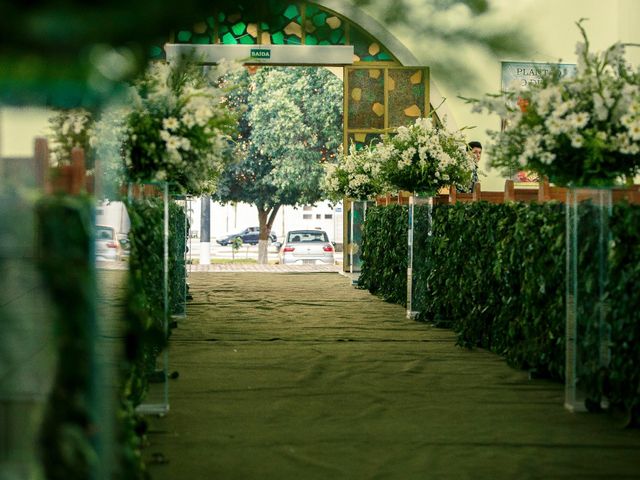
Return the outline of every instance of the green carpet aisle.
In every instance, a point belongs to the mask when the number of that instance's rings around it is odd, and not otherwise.
[[[563,386],[543,380],[529,380],[527,373],[512,369],[492,353],[456,348],[453,333],[404,319],[404,310],[349,286],[347,279],[337,274],[193,273],[189,277],[194,300],[188,305],[188,316],[172,333],[170,354],[172,370],[179,370],[180,379],[170,381],[171,411],[167,417],[150,419],[150,443],[144,456],[161,453],[167,463],[149,466],[154,480],[177,479],[528,479],[587,478],[591,479],[640,478],[640,432],[619,429],[614,418],[604,415],[573,415],[562,409]]]

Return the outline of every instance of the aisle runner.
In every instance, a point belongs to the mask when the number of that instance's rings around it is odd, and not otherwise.
[[[150,466],[153,479],[333,480],[386,479],[411,480],[452,479],[503,479],[638,478],[640,453],[640,432],[622,431],[605,415],[578,416],[564,411],[562,384],[529,379],[527,373],[508,367],[500,357],[489,352],[456,347],[454,333],[406,319],[403,307],[382,302],[365,291],[350,287],[350,280],[338,274],[192,273],[189,277],[193,301],[188,304],[187,315],[171,333],[171,370],[179,371],[179,378],[171,381],[171,412],[164,419],[151,419],[147,459],[161,452],[168,463]]]

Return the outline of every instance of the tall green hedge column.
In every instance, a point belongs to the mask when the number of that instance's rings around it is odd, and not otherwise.
[[[96,342],[98,338],[96,319],[96,280],[92,228],[92,205],[89,199],[63,196],[56,196],[42,200],[37,207],[38,222],[41,253],[40,264],[45,282],[55,306],[55,321],[57,364],[54,383],[49,399],[41,431],[41,455],[46,478],[65,480],[93,478],[101,478],[107,467],[100,459],[101,443],[109,440],[100,437],[106,430],[101,423],[105,421],[102,403],[107,396],[100,390],[106,381],[102,376],[102,368],[96,357]]]

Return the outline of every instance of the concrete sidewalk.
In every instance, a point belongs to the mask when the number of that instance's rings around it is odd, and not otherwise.
[[[339,265],[289,265],[271,264],[263,265],[255,263],[223,263],[219,264],[209,264],[205,265],[195,264],[187,264],[187,272],[200,272],[221,273],[225,272],[248,273],[322,273],[341,272],[343,267]],[[121,261],[117,262],[111,261],[97,261],[96,264],[98,270],[128,270],[128,263]]]
[[[270,264],[264,265],[249,263],[245,264],[239,263],[225,263],[227,264],[191,265],[187,266],[189,272],[222,272],[255,273],[259,272],[264,273],[323,273],[338,272],[342,270],[342,266],[338,265],[290,265]]]
[[[384,302],[350,286],[350,279],[334,274],[298,274],[230,273],[223,275],[192,273],[189,279],[194,298],[170,341],[170,367],[181,375],[170,383],[171,412],[165,417],[150,419],[150,445],[144,453],[149,459],[165,457],[167,463],[149,465],[153,479],[403,479],[640,479],[640,432],[621,429],[612,417],[604,415],[572,414],[563,409],[563,385],[529,378],[526,373],[509,368],[503,360],[490,352],[457,348],[452,332],[405,319],[404,308]]]

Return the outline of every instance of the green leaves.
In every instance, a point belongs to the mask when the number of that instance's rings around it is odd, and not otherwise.
[[[364,225],[362,253],[363,266],[359,279],[359,287],[367,289],[371,292],[390,302],[404,305],[406,301],[407,235],[407,207],[398,205],[392,205],[385,207],[372,207],[367,210],[367,217]]]
[[[236,150],[238,161],[230,166],[222,176],[218,196],[223,201],[242,201],[266,208],[277,205],[313,204],[322,198],[321,182],[324,177],[323,163],[337,153],[337,148],[342,140],[342,82],[326,69],[310,68],[262,67],[253,76],[243,71],[228,78],[226,82],[237,87],[228,95],[228,105],[241,114],[239,125],[239,135],[236,139]]]
[[[541,376],[563,380],[565,365],[565,206],[556,202],[537,204],[512,203],[497,205],[479,202],[434,207],[432,235],[427,235],[428,217],[427,207],[417,206],[415,210],[414,253],[414,307],[421,312],[418,319],[454,329],[460,346],[486,348],[504,356],[508,363]],[[611,222],[611,236],[606,293],[610,309],[605,329],[610,331],[610,360],[608,365],[602,365],[599,358],[599,319],[588,312],[595,312],[598,267],[595,258],[598,231],[594,226],[593,206],[585,204],[580,207],[579,295],[581,299],[579,315],[587,320],[579,328],[580,345],[578,352],[582,385],[591,399],[607,398],[611,405],[620,406],[630,413],[631,422],[640,420],[640,297],[636,294],[640,281],[640,206],[620,204],[614,206]],[[395,206],[369,208],[364,230],[363,261],[360,285],[387,300],[401,304],[406,302],[407,207]]]

